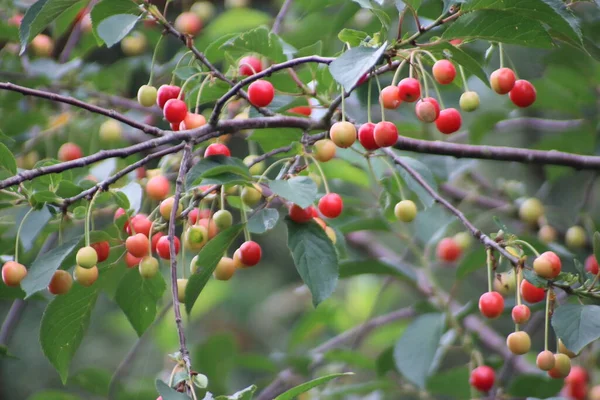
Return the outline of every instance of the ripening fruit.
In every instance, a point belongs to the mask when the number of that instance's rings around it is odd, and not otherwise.
[[[187,286],[188,280],[186,279],[177,279],[178,297],[179,302],[185,302],[185,291]]]
[[[98,255],[95,249],[91,246],[87,246],[79,249],[76,255],[76,263],[83,268],[91,268],[95,266],[98,262]]]
[[[510,90],[509,95],[510,100],[517,106],[523,108],[528,107],[534,103],[536,99],[536,89],[529,81],[525,80],[517,80],[514,85],[514,87]]]
[[[415,111],[417,118],[423,122],[427,123],[431,123],[435,121],[439,117],[440,111],[439,103],[434,98],[428,97],[418,101],[415,107]]]
[[[253,266],[259,263],[262,256],[262,250],[259,244],[253,241],[246,241],[240,246],[239,251],[240,251],[239,256],[240,260],[243,265],[248,267]]]
[[[448,262],[454,262],[460,257],[462,252],[461,249],[453,238],[448,237],[443,239],[438,243],[436,251],[437,256],[441,261]]]
[[[544,207],[540,200],[536,198],[528,198],[520,205],[519,210],[519,216],[522,221],[533,225],[537,223],[540,217],[544,215]]]
[[[565,241],[568,247],[576,249],[581,248],[585,246],[587,241],[586,233],[583,227],[579,226],[573,226],[567,229],[565,236]]]
[[[204,156],[204,157],[217,156],[221,156],[230,157],[231,155],[229,148],[224,144],[220,143],[213,143],[208,146],[205,151]]]
[[[546,295],[544,288],[539,288],[528,282],[527,280],[523,279],[520,287],[522,298],[529,303],[536,303],[540,302],[544,300]]]
[[[149,242],[148,237],[141,233],[136,233],[135,235],[131,236],[126,239],[126,248],[129,253],[135,257],[141,258],[147,255],[149,250]]]
[[[473,240],[473,236],[470,233],[466,232],[459,232],[453,236],[453,238],[459,247],[464,251],[470,248],[472,244]]]
[[[262,192],[259,188],[259,186],[245,186],[242,190],[241,194],[241,198],[244,204],[249,205],[247,206],[252,207],[256,205],[261,201],[262,197]]]
[[[446,108],[448,109],[441,110],[439,116],[435,121],[437,129],[444,134],[450,134],[455,132],[459,130],[462,123],[462,119],[460,113],[456,109],[452,108]]]
[[[556,229],[549,225],[544,225],[542,226],[541,226],[538,232],[538,238],[542,243],[547,244],[551,243],[556,241],[558,235]]]
[[[471,373],[469,382],[471,386],[481,392],[487,392],[493,387],[495,379],[495,372],[491,367],[483,365],[485,366],[480,366],[474,369]]]
[[[174,23],[174,27],[181,33],[188,34],[194,36],[202,29],[202,22],[196,14],[192,12],[182,12],[176,19]]]
[[[558,343],[558,352],[562,354],[566,355],[570,358],[574,358],[577,357],[577,354],[567,349],[563,342],[559,338]]]
[[[142,258],[136,257],[132,255],[128,252],[126,252],[125,258],[126,266],[127,264],[128,268],[132,268],[138,265]]]
[[[206,118],[201,114],[199,114],[188,112],[186,116],[179,126],[179,130],[186,130],[195,129],[205,125],[206,123]]]
[[[27,270],[24,265],[14,261],[8,261],[3,265],[2,270],[2,279],[5,285],[11,287],[16,287],[20,285],[21,281],[25,278],[27,274]]]
[[[417,209],[416,205],[413,201],[409,200],[402,200],[395,205],[394,209],[394,213],[397,219],[403,222],[412,222],[416,217],[417,213]]]
[[[551,351],[545,350],[539,353],[536,359],[536,364],[538,368],[544,371],[549,371],[553,368],[555,364],[555,360],[554,355]]]
[[[522,324],[526,322],[530,319],[531,313],[530,309],[527,305],[521,304],[522,305],[517,305],[513,307],[511,314],[513,321],[517,324]]]
[[[171,217],[171,214],[173,209],[174,197],[169,197],[161,202],[160,204],[159,211],[162,217],[167,221],[169,221]],[[176,211],[176,218],[180,216],[182,212],[182,206],[180,202]]]
[[[214,271],[213,276],[218,280],[226,281],[230,279],[234,275],[236,268],[235,264],[233,259],[228,257],[222,257],[218,263]]]
[[[84,287],[88,287],[92,285],[98,279],[99,273],[98,269],[95,265],[91,268],[84,268],[76,265],[73,274],[74,280]]]
[[[134,32],[134,33],[126,37],[121,40],[121,48],[123,52],[127,56],[136,56],[141,54],[145,51],[147,44],[147,40],[145,36],[138,32]]]
[[[332,228],[328,226],[326,227],[325,228],[325,232],[334,245],[336,244],[337,240],[337,236],[333,228]]]
[[[245,76],[249,76],[253,75],[262,71],[262,63],[260,59],[256,57],[252,56],[247,56],[242,58],[239,62],[239,74]]]
[[[384,108],[389,109],[397,109],[400,105],[402,101],[399,96],[400,94],[399,88],[396,86],[389,86],[384,88],[383,88],[380,94],[380,102]]]
[[[211,239],[215,236],[217,235],[218,231],[217,227],[215,223],[214,219],[211,219],[203,218],[199,220],[197,224],[206,228],[208,232],[208,238]]]
[[[410,78],[405,78],[400,81],[398,85],[399,90],[398,95],[400,100],[408,102],[414,102],[420,98],[421,94],[420,84],[417,79],[408,77]]]
[[[386,147],[393,146],[397,142],[398,138],[398,131],[396,125],[388,121],[383,121],[375,124],[374,135],[374,139],[376,144],[380,147]]]
[[[151,256],[146,256],[140,261],[139,266],[139,272],[141,277],[147,279],[153,278],[157,273],[159,269],[159,263],[157,259]]]
[[[555,361],[555,365],[552,369],[547,372],[549,376],[556,379],[560,379],[564,378],[569,375],[571,368],[571,363],[570,359],[567,355],[563,354],[555,354],[554,357]]]
[[[157,99],[157,95],[158,91],[154,86],[147,85],[143,85],[138,89],[137,98],[139,104],[145,107],[152,107],[156,103]]]
[[[553,252],[549,251],[543,253],[538,257],[534,260],[533,265],[534,270],[536,274],[546,279],[554,279],[560,274],[561,270],[561,261],[559,257]]]
[[[188,228],[185,232],[183,238],[185,246],[189,249],[193,251],[197,251],[201,249],[205,245],[209,238],[208,232],[205,226],[197,225],[193,225]]]
[[[249,155],[245,157],[243,161],[245,165],[249,167],[249,172],[250,170],[251,175],[259,175],[263,173],[265,169],[265,163],[264,161],[260,161],[256,163],[253,162],[260,156],[254,155]]]
[[[325,230],[326,226],[327,228],[326,222],[322,219],[318,217],[313,217],[312,219],[323,229]]]
[[[169,241],[168,236],[162,236],[157,242],[156,248],[158,256],[164,259],[170,259],[170,245]],[[179,238],[175,236],[174,239],[175,251],[175,255],[179,254],[180,247],[180,243]]]
[[[146,185],[146,192],[149,197],[154,200],[160,201],[165,199],[168,195],[170,191],[170,185],[169,181],[166,177],[162,175],[158,175],[153,177],[149,179]]]
[[[597,386],[593,386],[589,391],[588,396],[588,400],[600,400],[600,385],[595,385]]]
[[[358,139],[361,144],[366,150],[371,151],[378,149],[379,147],[375,141],[374,136],[375,124],[369,122],[362,125],[361,126],[358,131]]]
[[[487,318],[494,319],[500,316],[504,309],[504,299],[500,293],[491,291],[493,292],[487,292],[481,295],[478,303],[481,314]]]
[[[148,237],[150,236],[150,230],[152,226],[152,223],[146,215],[142,214],[138,214],[131,218],[125,231],[130,235],[134,233],[139,233],[144,235]]]
[[[450,84],[455,79],[456,73],[456,69],[451,61],[445,60],[439,60],[432,66],[432,72],[434,77],[437,82],[443,85]]]
[[[472,91],[467,91],[462,94],[460,98],[459,103],[461,110],[466,112],[470,112],[474,111],[479,108],[480,100],[479,96],[476,92]]]
[[[335,193],[329,193],[322,197],[319,201],[318,206],[319,210],[325,217],[330,218],[337,218],[341,213],[343,209],[343,202],[342,197]]]
[[[181,91],[180,87],[173,85],[161,85],[157,91],[157,96],[156,101],[158,106],[162,109],[165,105],[167,101],[171,99],[175,99],[179,97]],[[182,101],[184,97],[182,93],[181,99]]]
[[[592,254],[586,258],[585,263],[585,270],[590,273],[594,275],[597,275],[599,271],[599,265],[594,255]]]
[[[51,294],[58,295],[67,293],[71,289],[73,282],[71,275],[67,271],[61,270],[56,270],[48,286],[48,289]]]
[[[347,148],[351,146],[356,140],[357,136],[357,132],[355,127],[352,123],[345,121],[340,121],[342,122],[337,122],[332,125],[329,132],[329,136],[336,146],[343,148]]]
[[[102,123],[99,129],[99,135],[101,140],[107,142],[112,142],[120,140],[122,136],[122,128],[120,123],[115,120],[111,119]]]
[[[322,139],[314,142],[313,154],[316,160],[322,162],[326,162],[330,160],[335,156],[336,152],[336,146],[334,142],[328,139]]]
[[[305,105],[307,106],[297,106],[289,109],[287,112],[293,114],[297,114],[302,115],[308,117],[310,117],[312,113],[312,109],[310,105]]]
[[[587,370],[583,367],[579,365],[574,365],[576,366],[572,366],[571,371],[565,379],[565,384],[578,386],[582,386],[586,385],[589,381],[589,376]]]
[[[190,8],[191,13],[192,12],[202,20],[200,21],[206,21],[214,15],[215,11],[215,6],[211,2],[207,1],[198,1],[193,4]]]
[[[247,266],[246,266],[242,263],[240,254],[240,249],[238,248],[234,253],[233,258],[234,264],[237,270],[238,269],[243,268],[247,268]]]
[[[204,209],[199,211],[196,207],[188,214],[188,222],[193,225],[197,222],[198,218],[203,219],[212,217],[211,216],[211,211],[208,209]]]
[[[494,290],[500,293],[504,296],[515,293],[516,285],[514,273],[514,270],[509,270],[508,272],[504,272],[496,275],[494,279],[493,284]]]
[[[176,99],[171,99],[166,102],[163,108],[163,113],[164,117],[168,122],[179,125],[183,121],[187,115],[188,111],[186,103],[182,100],[175,98]]]
[[[190,264],[190,270],[191,274],[195,274],[198,271],[199,267],[197,264],[198,256],[194,256],[191,261]]]
[[[496,93],[500,94],[504,94],[508,93],[512,90],[515,85],[516,77],[512,69],[508,68],[501,68],[491,73],[490,78],[490,84],[492,88]]]
[[[227,210],[219,210],[214,214],[213,219],[217,228],[217,229],[222,230],[229,228],[233,223],[233,217],[231,213]]]
[[[312,206],[306,208],[302,208],[296,204],[292,204],[289,209],[289,216],[291,220],[297,223],[306,223],[310,221],[313,217]]]
[[[63,162],[75,160],[83,157],[83,152],[79,146],[71,142],[67,142],[60,147],[58,151],[58,159]]]
[[[273,85],[269,82],[264,80],[258,80],[251,83],[248,88],[248,97],[251,104],[257,107],[265,107],[269,105],[272,101],[274,97],[274,89]]]
[[[54,49],[54,41],[48,36],[44,34],[37,34],[33,39],[30,44],[33,54],[39,57],[51,57]]]
[[[528,333],[523,331],[517,331],[519,332],[514,332],[508,335],[506,342],[507,342],[507,346],[512,353],[516,355],[521,355],[525,354],[530,350],[531,346],[531,341],[530,337]]]

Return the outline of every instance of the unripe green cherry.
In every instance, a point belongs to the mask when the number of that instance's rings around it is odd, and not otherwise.
[[[147,256],[143,258],[139,264],[139,272],[142,278],[149,279],[154,277],[157,273],[159,269],[159,263],[157,259],[151,256]]]
[[[496,275],[493,281],[494,290],[506,297],[507,296],[515,293],[516,287],[516,283],[514,274],[514,270],[509,270],[508,272],[504,272]]]
[[[99,129],[99,135],[101,140],[105,142],[114,142],[120,140],[122,136],[122,128],[120,123],[115,120],[111,119],[102,123]]]
[[[410,222],[414,220],[417,214],[417,208],[414,202],[410,200],[402,200],[395,205],[394,211],[395,215],[400,221],[405,222]]]
[[[191,274],[195,274],[198,270],[199,266],[197,264],[198,256],[194,256],[191,261],[190,264],[190,270]]]
[[[571,226],[567,231],[565,235],[565,241],[568,247],[576,249],[581,248],[585,246],[587,241],[586,233],[583,227],[579,226]]]
[[[512,353],[517,355],[521,355],[525,354],[530,350],[531,346],[531,341],[530,337],[527,332],[521,331],[517,331],[519,332],[514,332],[510,334],[507,338],[507,346]]]
[[[355,126],[351,123],[346,121],[337,122],[331,126],[329,134],[331,139],[335,144],[337,146],[343,148],[347,148],[351,146],[356,141],[357,135],[357,131]]]
[[[188,280],[186,279],[177,279],[178,294],[178,298],[179,302],[185,302],[185,291],[187,286]]]
[[[570,359],[567,355],[563,354],[555,354],[554,356],[555,360],[555,364],[553,368],[547,372],[549,376],[555,379],[561,379],[567,377],[571,369],[571,363]]]
[[[460,98],[459,103],[460,107],[463,111],[470,112],[474,111],[479,108],[480,102],[479,96],[476,92],[472,91],[467,91],[462,94]]]
[[[151,107],[156,104],[157,94],[157,90],[155,87],[148,85],[142,85],[138,91],[137,97],[139,104],[145,107]]]
[[[538,354],[536,361],[536,366],[537,364],[538,368],[544,371],[550,371],[555,365],[555,359],[554,355],[551,351],[545,350]]]
[[[265,162],[261,161],[251,166],[250,165],[255,159],[259,157],[260,156],[254,155],[247,155],[249,156],[245,157],[243,161],[246,166],[249,166],[249,170],[252,175],[260,175],[264,172],[265,168]]]
[[[90,246],[85,246],[87,247],[80,248],[76,255],[76,263],[83,268],[92,268],[97,264],[98,260],[98,256],[96,250]]]
[[[219,210],[214,214],[213,219],[215,223],[215,224],[219,230],[223,230],[229,228],[233,223],[233,217],[231,213],[227,210]]]
[[[529,198],[524,201],[521,205],[519,209],[519,216],[521,219],[523,221],[530,224],[536,224],[540,217],[544,215],[544,207],[540,200],[536,198]]]
[[[208,231],[206,227],[198,224],[189,227],[184,234],[184,242],[185,246],[191,250],[196,251],[200,250],[204,246],[208,240]]]
[[[454,240],[463,251],[468,249],[470,248],[473,241],[473,236],[470,234],[466,232],[460,232],[454,235]]]
[[[241,194],[241,198],[244,204],[250,207],[252,207],[256,205],[260,202],[262,198],[262,194],[260,190],[256,186],[252,187],[246,185],[242,190]]]

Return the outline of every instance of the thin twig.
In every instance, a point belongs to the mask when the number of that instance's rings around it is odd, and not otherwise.
[[[293,0],[285,0],[279,12],[276,17],[272,28],[272,32],[276,34],[279,34],[282,26],[283,21],[289,10],[292,4]]]

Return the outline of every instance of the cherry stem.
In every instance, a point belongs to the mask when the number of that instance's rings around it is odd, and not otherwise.
[[[382,95],[381,97],[382,90],[379,79],[377,75],[375,75],[375,77],[377,85],[379,92],[379,102],[381,110],[381,121],[385,121],[385,111],[383,106]]]
[[[534,253],[536,257],[539,257],[540,255],[538,251],[529,243],[523,240],[517,239],[518,240],[514,240],[513,243],[517,243],[523,245],[527,247]]]
[[[500,68],[503,68],[504,66],[504,56],[503,45],[500,41],[499,46],[499,50],[500,64]]]
[[[487,261],[488,283],[488,292],[492,292],[493,291],[492,270],[492,251],[491,247],[486,249]]]
[[[251,236],[248,229],[247,224],[247,220],[246,205],[242,202],[240,210],[241,210],[242,222],[244,226],[244,229],[243,227],[245,241],[249,241],[251,240]]]
[[[255,75],[257,73],[255,69],[254,70],[253,66],[248,63],[243,63],[238,66],[242,67],[240,66],[246,66],[250,68],[252,72],[252,75]]]
[[[162,35],[161,35],[157,42],[157,43],[154,50],[151,64],[150,69],[150,74],[149,78],[148,85],[152,85],[154,73],[154,67],[157,56],[158,50],[161,42],[164,36]]]
[[[516,289],[516,297],[517,305],[521,305],[522,303],[521,295],[520,290],[521,279],[521,275],[520,266],[519,268],[518,266],[514,268],[515,275]]]
[[[329,186],[325,175],[320,164],[315,158],[314,156],[310,155],[310,159],[312,160],[314,164],[317,168],[319,173],[321,176],[326,192],[326,194],[329,194],[330,192]],[[306,160],[307,165],[308,167],[308,160]]]
[[[221,185],[220,192],[220,209],[223,210],[225,209],[225,188],[222,186]]]
[[[550,318],[549,313],[550,309],[551,297],[552,290],[549,288],[547,291],[546,299],[545,312],[545,325],[544,346],[544,350],[548,350],[549,325]]]
[[[15,250],[14,261],[18,263],[19,248],[19,244],[21,231],[25,221],[30,214],[34,211],[34,208],[30,208],[27,212],[22,219],[19,225],[19,227],[17,231],[15,243]]]
[[[98,190],[93,196],[89,203],[89,204],[86,217],[85,232],[85,242],[86,246],[90,246],[90,235],[91,217],[92,213],[93,205],[96,199],[96,197],[101,191],[102,190]],[[132,229],[133,231],[133,226]]]
[[[258,151],[256,143],[252,140],[249,140],[247,139],[249,154],[252,155],[257,155]]]
[[[397,84],[398,79],[400,75],[400,73],[407,61],[405,58],[399,65],[394,74],[392,81],[392,86],[396,86]]]
[[[485,365],[481,353],[477,350],[473,350],[472,352],[472,356],[477,366],[481,366]]]
[[[152,242],[153,230],[155,221],[152,221],[151,226],[149,231],[148,240],[149,243],[148,248],[148,253],[151,257],[152,255]]]
[[[463,85],[465,92],[468,92],[469,90],[466,77],[464,71],[464,67],[463,69],[462,65],[459,65],[459,72],[460,70],[461,77],[463,81]]]
[[[395,179],[399,189],[401,201],[406,199],[400,179],[398,176],[396,169],[390,164],[388,160],[383,157],[380,159],[387,165],[391,172],[393,177]],[[369,159],[369,165],[371,164]]]
[[[207,75],[204,79],[200,86],[196,99],[195,109],[194,113],[198,114],[199,107],[201,96],[201,94],[203,90],[205,85],[210,78],[210,75]],[[183,87],[182,90],[181,92],[183,92]]]
[[[268,167],[267,167],[263,173],[259,178],[257,182],[257,184],[261,184],[259,183],[265,178],[269,171],[279,164],[292,160],[292,157],[287,157],[289,158],[284,158],[276,161]]]
[[[413,78],[414,70],[414,56],[415,52],[412,52],[410,55],[410,60],[409,73],[409,77],[412,78]]]
[[[343,86],[341,86],[341,97],[342,115],[342,121],[344,122],[346,121],[345,102],[345,92]]]
[[[425,76],[425,69],[423,66],[423,64],[420,57],[417,57],[417,62],[419,66],[421,73],[422,77],[423,75],[423,80],[425,93],[425,97],[429,97],[428,92],[429,94],[429,89],[427,80]]]
[[[185,52],[178,61],[174,69],[174,71],[177,70],[180,64],[188,54],[192,55],[193,58],[192,50]],[[175,75],[173,72],[172,78],[170,84],[173,85],[175,81]]]
[[[438,61],[436,57],[430,52],[426,50],[422,49],[419,49],[418,51],[425,54],[431,58],[434,64]]]
[[[368,123],[371,123],[372,121],[371,112],[372,92],[372,85],[370,81],[368,83],[367,106],[367,115]]]
[[[186,79],[182,86],[178,96],[177,99],[181,100],[182,95],[183,97],[184,90],[190,81],[194,78],[202,75],[207,74],[207,72],[200,72],[193,74],[193,75]]]
[[[441,109],[445,109],[445,106],[440,92],[436,82],[430,74],[425,70],[422,71],[426,74],[425,75],[423,78],[424,80],[428,78],[430,79],[432,83],[436,93],[438,97],[439,103],[441,107]]]

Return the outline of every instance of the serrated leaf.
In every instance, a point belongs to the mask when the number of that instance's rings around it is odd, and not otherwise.
[[[250,233],[262,234],[274,228],[278,221],[279,217],[279,213],[277,210],[270,208],[266,208],[258,211],[248,220],[247,226]]]
[[[140,14],[140,10],[136,4],[132,2],[119,0],[102,0],[93,7],[90,13],[94,35],[99,42],[99,45],[105,42],[104,35],[108,32],[105,32],[111,25],[116,31],[123,32],[125,26],[116,26],[117,20],[109,20],[115,16],[120,16],[124,15],[137,19]],[[110,47],[115,43],[119,42],[129,31],[133,26],[122,35],[118,40],[114,40],[117,35],[113,33],[111,42],[114,43],[106,45]],[[102,24],[103,26],[101,34],[98,30]],[[104,25],[104,20],[108,20],[106,25]],[[109,32],[109,40],[111,35]]]
[[[9,172],[13,174],[17,174],[17,167],[15,158],[11,151],[2,143],[0,143],[0,168],[4,168]]]
[[[89,325],[91,314],[99,293],[98,286],[86,287],[79,285],[74,285],[68,293],[55,297],[46,308],[41,321],[40,332],[40,341],[44,354],[59,373],[63,384],[67,381],[69,365],[78,348]]]
[[[115,199],[116,204],[121,208],[125,209],[123,210],[127,210],[131,207],[129,200],[126,195],[122,192],[112,192],[113,195]]]
[[[171,388],[165,383],[161,380],[157,379],[155,383],[156,388],[161,397],[162,395],[162,400],[190,400],[190,397],[182,393],[178,392]]]
[[[229,183],[236,181],[246,182],[250,180],[251,176],[248,167],[240,160],[236,158],[223,156],[212,156],[204,158],[190,169],[186,175],[186,188],[189,189],[202,183],[206,184],[210,181],[210,184],[221,183]]]
[[[146,279],[141,276],[137,268],[127,272],[120,282],[116,292],[115,300],[126,316],[138,335],[140,337],[152,323],[156,316],[158,302],[166,290],[166,284],[162,275],[158,272],[152,279]]]
[[[283,48],[280,38],[275,34],[265,27],[261,26],[230,39],[220,47],[233,55],[240,57],[249,53],[255,53],[263,56],[274,62],[280,63],[287,60]]]
[[[111,16],[105,19],[98,25],[96,30],[98,35],[105,43],[107,47],[111,47],[122,40],[135,26],[140,16],[128,14],[120,14]]]
[[[339,40],[350,45],[350,47],[355,47],[359,46],[362,42],[366,40],[369,35],[365,32],[347,28],[343,28],[338,34]]]
[[[351,372],[345,373],[337,373],[328,375],[306,382],[291,389],[283,393],[275,398],[274,400],[292,400],[297,398],[301,394],[307,392],[312,389],[318,386],[325,384],[334,379],[344,376],[351,376],[355,374]]]
[[[220,233],[212,239],[202,248],[198,254],[197,260],[198,272],[189,277],[185,292],[185,303],[186,311],[190,313],[198,297],[208,282],[218,263],[223,256],[224,252],[230,247],[243,228],[243,224],[239,224],[230,227]]]
[[[19,33],[21,48],[20,54],[24,53],[30,40],[42,31],[61,14],[80,0],[38,0],[26,12],[21,22]]]
[[[298,176],[287,180],[274,180],[269,182],[269,187],[273,193],[285,199],[294,203],[303,208],[305,208],[313,204],[316,199],[317,191],[317,186],[311,178],[304,176]]]
[[[252,400],[253,396],[257,389],[257,386],[253,385],[252,385],[233,394],[234,395],[226,396],[219,396],[214,399],[216,400]]]
[[[545,288],[548,286],[548,282],[544,279],[540,277],[534,272],[530,269],[523,269],[523,278],[533,285],[539,288]]]
[[[379,61],[387,46],[387,41],[380,48],[363,47],[355,47],[347,51],[339,57],[329,64],[329,70],[334,79],[347,91],[351,90],[365,74],[369,72]]]
[[[286,222],[288,230],[288,248],[290,249],[296,268],[302,279],[311,292],[313,301],[315,307],[330,296],[334,292],[337,285],[339,272],[337,253],[333,244],[324,231],[319,225],[312,221],[304,224],[297,224],[286,217]]]
[[[600,306],[592,305],[564,304],[557,308],[552,317],[551,323],[557,337],[561,339],[565,346],[570,350],[577,354],[588,344],[600,338]]]

